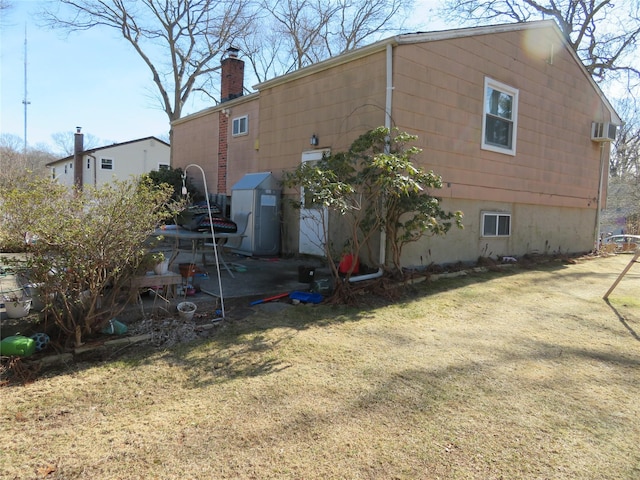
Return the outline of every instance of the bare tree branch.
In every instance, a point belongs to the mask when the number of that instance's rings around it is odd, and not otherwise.
[[[256,76],[261,79],[266,79],[265,68],[271,72],[271,76],[280,75],[362,46],[367,42],[377,40],[390,31],[398,32],[413,4],[413,0],[287,0],[280,2],[262,0],[261,7],[267,13],[264,19],[264,30],[254,33],[253,38],[245,38],[244,50],[253,52],[251,59]]]
[[[555,20],[572,48],[582,60],[586,68],[595,78],[602,80],[625,73],[640,79],[640,69],[630,61],[630,55],[637,51],[640,32],[639,3],[635,0],[536,0],[447,0],[440,13],[445,20],[452,23],[461,20],[474,25],[508,21],[523,22],[543,18],[551,18]]]
[[[181,117],[183,107],[193,92],[208,89],[213,83],[209,82],[212,73],[219,69],[219,62],[214,62],[215,58],[220,58],[229,46],[242,36],[255,17],[249,0],[85,0],[59,0],[60,8],[56,11],[50,10],[45,12],[44,17],[47,25],[69,31],[80,31],[95,28],[106,28],[118,31],[148,67],[160,98],[160,103],[170,122]]]
[[[620,126],[618,130],[612,153],[610,157],[609,172],[610,177],[615,178],[629,179],[631,177],[636,179],[636,183],[640,176],[640,110],[638,102],[630,98],[616,102],[616,109],[622,117],[627,119],[624,125]]]

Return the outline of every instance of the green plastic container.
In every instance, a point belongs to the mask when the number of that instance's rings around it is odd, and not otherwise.
[[[103,333],[114,335],[122,335],[126,333],[128,329],[126,325],[114,318],[109,320],[109,321],[101,331]]]
[[[4,356],[31,356],[36,350],[36,343],[32,338],[18,335],[7,337],[0,342],[0,354]]]

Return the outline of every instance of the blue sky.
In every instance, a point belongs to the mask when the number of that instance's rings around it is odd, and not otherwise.
[[[73,132],[78,125],[82,131],[99,139],[101,144],[127,141],[148,136],[168,136],[169,125],[166,114],[161,110],[150,72],[128,43],[108,29],[97,29],[66,35],[62,32],[49,30],[38,26],[37,14],[42,11],[47,2],[36,0],[11,0],[12,7],[1,20],[0,59],[0,133],[14,134],[23,140],[25,128],[24,101],[25,95],[25,24],[27,32],[27,116],[27,141],[31,147],[43,142],[55,149],[50,135],[60,132]],[[433,15],[428,9],[439,0],[419,0],[423,7],[415,10],[423,13],[414,17],[415,25],[435,30]],[[187,106],[183,114],[192,113],[212,105],[201,101]]]
[[[0,132],[14,134],[24,138],[24,59],[25,23],[27,31],[27,98],[30,103],[27,108],[27,138],[30,146],[40,142],[51,143],[51,133],[74,131],[76,126],[82,126],[84,131],[108,143],[125,141],[146,136],[168,134],[168,120],[153,96],[150,72],[128,45],[109,30],[93,30],[72,34],[66,38],[60,32],[39,28],[34,15],[42,10],[44,1],[12,1],[13,7],[2,20],[0,87]]]

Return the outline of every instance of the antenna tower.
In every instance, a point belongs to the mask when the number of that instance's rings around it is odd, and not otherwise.
[[[25,29],[24,52],[24,96],[22,102],[24,106],[24,153],[26,156],[28,143],[27,140],[27,108],[30,103],[28,100],[27,91],[27,26],[25,22]]]

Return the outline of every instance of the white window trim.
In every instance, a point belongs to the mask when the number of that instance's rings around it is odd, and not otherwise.
[[[512,217],[511,213],[507,212],[487,211],[482,211],[481,214],[481,237],[500,238],[510,237],[512,229]],[[494,235],[489,234],[485,234],[485,220],[487,216],[492,216],[496,217],[496,231]],[[498,234],[499,220],[500,217],[509,217],[509,231],[507,235],[502,234]]]
[[[516,156],[517,125],[518,121],[518,104],[519,90],[503,83],[492,79],[486,76],[484,80],[483,103],[482,128],[482,142],[481,149]],[[487,105],[487,92],[488,88],[500,91],[513,97],[512,112],[512,121],[513,123],[511,148],[498,146],[493,144],[486,143],[486,119],[488,113],[486,109]]]
[[[248,115],[244,115],[232,119],[232,136],[235,137],[246,135],[248,135],[249,126],[249,122]],[[243,131],[239,131],[236,133],[234,133],[234,127],[237,121],[238,125],[239,128],[243,119],[245,120],[245,130]]]
[[[113,159],[112,158],[102,157],[100,160],[100,169],[103,170],[114,170],[115,163]],[[105,168],[105,160],[111,161],[110,162],[110,164],[111,168]]]

